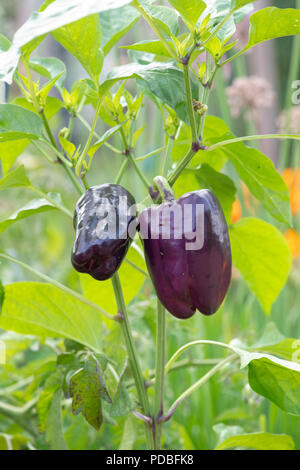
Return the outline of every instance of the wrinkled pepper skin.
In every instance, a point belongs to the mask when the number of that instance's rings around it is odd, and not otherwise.
[[[135,205],[135,201],[132,195],[120,185],[112,184],[103,184],[105,185],[91,187],[79,200],[76,206],[74,216],[74,226],[76,233],[71,258],[72,263],[75,269],[81,273],[88,273],[95,279],[101,281],[111,278],[120,266],[127,252],[132,240],[128,234],[128,228],[130,223],[135,220],[135,216],[128,215],[127,211],[131,206]],[[106,222],[114,224],[117,230],[106,232],[101,224],[104,218]],[[126,202],[125,212],[120,215],[120,197],[123,197]],[[108,208],[107,203],[112,209]]]
[[[232,264],[230,243],[227,224],[219,202],[215,195],[210,190],[199,190],[185,194],[177,200],[170,202],[166,202],[152,209],[163,214],[163,208],[179,205],[183,210],[186,203],[193,206],[193,212],[189,215],[192,229],[189,236],[187,229],[181,239],[175,239],[174,235],[175,219],[173,218],[170,226],[170,217],[162,214],[159,225],[159,234],[154,232],[158,239],[150,235],[150,208],[142,212],[139,218],[140,228],[140,236],[143,242],[147,266],[159,299],[166,309],[177,318],[186,319],[192,316],[197,309],[205,315],[210,315],[216,312],[220,306],[230,285]],[[186,250],[186,240],[191,241],[191,232],[195,232],[197,217],[203,228],[203,245],[201,249]],[[162,229],[166,223],[171,227],[171,239],[162,239]],[[200,221],[195,208],[196,204],[203,204],[203,212]]]

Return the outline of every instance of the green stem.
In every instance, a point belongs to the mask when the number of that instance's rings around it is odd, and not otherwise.
[[[225,359],[212,368],[210,371],[203,376],[194,384],[186,390],[180,395],[178,399],[176,399],[165,416],[163,422],[169,420],[173,415],[179,405],[195,391],[208,382],[208,380],[226,365],[236,357],[233,355],[231,355]]]
[[[119,319],[125,342],[130,364],[134,379],[142,411],[145,416],[150,417],[150,407],[144,381],[138,359],[138,355],[134,345],[126,308],[118,272],[112,277],[112,284],[119,312]],[[148,450],[153,448],[152,432],[149,425],[145,423],[145,430]]]
[[[113,152],[121,155],[123,154],[122,151],[113,146],[107,142],[104,142],[104,145],[108,148]],[[76,116],[85,127],[90,131],[91,131],[91,127],[87,121],[79,114],[76,115]],[[98,139],[102,138],[101,137],[95,130],[94,132],[94,136]]]
[[[134,168],[147,190],[148,191],[151,186],[150,182],[147,179],[139,167],[134,157],[133,156],[128,143],[127,140],[123,127],[121,127],[120,130],[120,134],[123,141],[126,153],[127,158]]]
[[[188,153],[181,161],[173,171],[169,177],[168,178],[168,182],[172,187],[182,172],[192,159],[195,154],[195,152],[192,148]]]
[[[115,316],[112,315],[107,312],[98,305],[92,302],[83,296],[79,293],[73,290],[44,274],[35,269],[30,266],[7,254],[0,251],[0,257],[16,264],[20,266],[38,277],[51,284],[57,287],[68,294],[75,298],[79,300],[83,303],[95,309],[103,316],[108,319],[112,320],[116,320]]]
[[[167,374],[176,360],[182,355],[182,353],[194,346],[199,345],[211,345],[218,346],[223,348],[228,349],[236,354],[237,354],[234,348],[231,347],[231,346],[221,342],[209,340],[197,340],[186,344],[177,350],[170,359],[166,365],[165,370],[165,374]]]
[[[40,154],[44,156],[49,163],[54,163],[55,161],[46,153],[44,149],[37,144],[35,140],[32,140],[31,143]]]
[[[212,38],[216,36],[216,35],[227,21],[228,21],[233,14],[234,12],[234,10],[231,10],[218,25],[212,33],[207,39],[202,42],[201,41],[201,46],[205,46]]]
[[[285,139],[300,140],[300,135],[288,134],[266,134],[264,135],[256,135],[239,137],[221,142],[219,142],[210,146],[205,149],[207,151],[211,151],[224,146],[243,141],[261,140],[268,139]]]
[[[164,381],[165,373],[164,375],[166,351],[165,353],[166,345],[166,333],[165,310],[158,299],[157,303],[156,348],[156,361],[155,384],[154,416],[155,423],[154,428],[154,434],[155,450],[161,450],[161,444],[162,424],[161,419],[163,415],[164,395]]]
[[[164,176],[166,175],[168,169],[174,143],[174,139],[169,137],[168,138],[168,142],[165,154],[163,159],[162,160],[160,172],[161,175]]]
[[[192,94],[190,77],[189,70],[189,63],[187,63],[187,64],[183,66],[184,72],[184,78],[186,94],[188,112],[191,129],[192,135],[192,141],[193,143],[198,141],[198,136],[196,123],[195,114],[193,106],[193,101]]]
[[[115,184],[119,184],[120,183],[125,172],[128,165],[129,161],[128,159],[125,159],[122,164],[116,179],[115,182]]]
[[[167,147],[165,146],[163,146],[151,152],[140,157],[136,158],[136,162],[142,161],[147,159],[166,150]]]

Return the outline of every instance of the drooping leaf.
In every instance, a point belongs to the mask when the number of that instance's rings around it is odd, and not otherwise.
[[[85,363],[84,367],[76,372],[72,377],[70,383],[70,393],[73,399],[72,406],[72,411],[75,415],[82,413],[86,420],[90,424],[97,430],[99,430],[103,421],[102,404],[100,399],[104,399],[109,402],[111,401],[106,388],[102,372],[99,364],[94,356],[89,356]]]
[[[42,136],[42,131],[43,125],[41,119],[34,113],[14,104],[0,104],[0,143],[5,141],[22,139],[26,138],[34,140]]]
[[[34,199],[21,208],[13,214],[0,222],[0,233],[1,233],[14,223],[20,220],[28,217],[34,215],[47,211],[51,210],[56,209],[55,206],[45,199]]]
[[[230,233],[233,261],[234,265],[238,268],[251,290],[257,297],[266,313],[270,313],[271,307],[286,282],[292,263],[291,255],[287,244],[281,232],[273,226],[259,219],[251,218],[243,218],[230,227]]]
[[[95,308],[89,306],[53,285],[45,283],[31,282],[18,282],[5,286],[5,298],[0,319],[0,327],[4,329],[22,334],[28,334],[43,337],[59,337],[68,338],[78,342],[98,352],[101,352],[102,328],[101,318]]]

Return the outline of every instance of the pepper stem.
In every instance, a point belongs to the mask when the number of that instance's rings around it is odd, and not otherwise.
[[[158,190],[160,195],[163,202],[171,202],[175,199],[173,191],[169,183],[168,183],[167,179],[162,176],[156,176],[153,181],[154,181],[154,189]]]

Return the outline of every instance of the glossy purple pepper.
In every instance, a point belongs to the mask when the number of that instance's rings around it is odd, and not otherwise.
[[[112,184],[105,184],[100,186],[95,186],[86,191],[77,203],[74,215],[74,226],[76,233],[71,258],[72,263],[75,269],[82,273],[87,273],[97,280],[101,281],[111,278],[120,266],[127,252],[132,240],[128,233],[130,224],[135,221],[135,201],[132,195],[120,185]]]
[[[139,216],[140,236],[143,242],[147,266],[158,297],[167,310],[177,318],[185,319],[191,317],[197,309],[205,315],[210,315],[217,311],[223,301],[230,284],[232,263],[230,243],[227,224],[220,203],[214,194],[208,190],[199,190],[185,194],[177,200],[165,202],[161,205],[146,209]],[[164,238],[170,229],[170,238]],[[159,220],[159,225],[152,221]],[[179,213],[183,214],[180,220]]]

